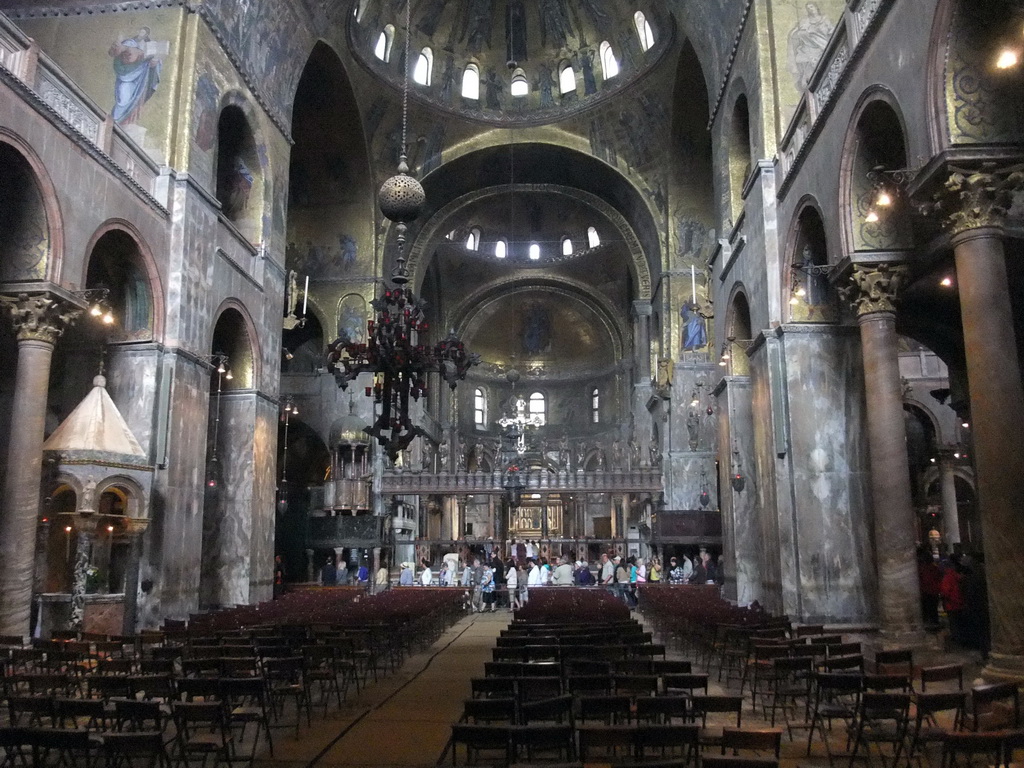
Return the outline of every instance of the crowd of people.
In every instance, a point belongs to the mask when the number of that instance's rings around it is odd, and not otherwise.
[[[581,586],[602,586],[632,608],[637,604],[637,584],[721,584],[723,573],[720,560],[716,562],[703,550],[700,555],[672,557],[665,566],[659,557],[647,559],[636,556],[625,557],[607,553],[601,555],[599,562],[593,565],[582,559],[573,561],[567,554],[553,559],[535,555],[501,557],[496,553],[489,558],[485,555],[459,557],[455,552],[444,556],[440,568],[436,573],[427,560],[421,560],[419,570],[410,562],[400,563],[399,587],[432,586],[465,588],[470,596],[470,608],[473,612],[494,611],[504,608],[511,612],[528,602],[530,588]]]
[[[988,605],[983,564],[980,559],[963,554],[934,551],[922,546],[918,551],[918,567],[921,595],[923,621],[927,629],[937,631],[942,626],[938,610],[941,604],[948,621],[950,639],[958,645],[987,653],[989,648],[989,635]]]

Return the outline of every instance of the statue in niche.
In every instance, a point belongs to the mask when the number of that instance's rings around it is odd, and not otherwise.
[[[569,471],[570,455],[570,448],[567,436],[563,435],[559,440],[558,449],[558,468],[564,471]]]
[[[788,35],[788,67],[798,91],[804,91],[830,39],[834,26],[821,12],[817,2],[807,2],[805,6],[805,15],[799,19]]]
[[[691,451],[697,451],[699,443],[700,421],[698,413],[696,408],[691,408],[688,413],[686,421],[686,426],[688,435],[689,447]]]
[[[449,457],[450,453],[449,438],[446,430],[442,434],[442,438],[438,448],[438,452],[439,464],[438,471],[446,474],[449,470]]]
[[[652,438],[649,448],[650,458],[650,463],[652,468],[658,468],[661,466],[662,458],[662,453],[660,444],[657,438]]]
[[[472,471],[482,471],[483,467],[484,449],[482,442],[476,442],[473,447],[471,453],[469,466],[466,468]]]
[[[509,0],[506,10],[506,37],[507,61],[514,62],[520,65],[528,59],[526,10],[522,0]]]
[[[549,350],[551,343],[551,321],[550,312],[546,307],[535,306],[528,309],[524,317],[521,332],[521,340],[523,352],[529,355],[537,355]]]
[[[426,441],[422,453],[422,469],[427,472],[431,472],[434,471],[434,465],[435,447],[432,442]]]
[[[673,360],[670,358],[659,358],[657,364],[657,385],[659,389],[671,389],[673,378]]]
[[[593,450],[596,462],[596,469],[600,471],[605,469],[605,458],[604,451],[600,444],[596,444]]]
[[[456,454],[456,471],[466,471],[466,458],[465,445],[460,439],[457,443]]]
[[[577,471],[584,471],[586,463],[587,450],[585,445],[581,444],[578,448],[577,455],[577,462],[576,467]]]
[[[611,458],[610,458],[612,470],[622,470],[624,461],[624,453],[622,441],[617,435],[611,444]]]
[[[806,295],[805,300],[808,305],[813,306],[829,304],[829,285],[827,276],[823,274],[816,274],[808,269],[805,273]],[[817,265],[813,248],[809,242],[802,249],[802,266],[806,268]]]
[[[637,470],[640,466],[640,459],[641,451],[640,446],[636,439],[635,435],[632,435],[628,443],[630,464],[630,470]]]
[[[683,322],[683,331],[682,350],[687,351],[694,351],[705,348],[708,343],[705,318],[699,314],[697,304],[693,302],[685,302],[680,312]]]

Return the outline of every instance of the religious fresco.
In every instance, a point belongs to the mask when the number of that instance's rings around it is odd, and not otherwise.
[[[51,247],[48,222],[42,195],[29,165],[13,150],[0,142],[0,231],[3,235],[0,239],[0,282],[39,280],[45,279]]]
[[[114,121],[156,162],[165,163],[170,155],[170,123],[173,112],[173,84],[177,76],[175,49],[178,45],[182,10],[171,8],[58,17],[14,18],[15,22],[35,40],[100,108],[108,111]]]
[[[367,339],[367,324],[368,318],[367,303],[362,295],[351,293],[343,296],[338,305],[337,338],[344,339],[345,343],[365,343]]]
[[[780,64],[777,85],[781,123],[787,125],[806,89],[838,22],[842,20],[845,7],[843,0],[777,0],[772,7],[773,21],[776,31],[776,57]]]

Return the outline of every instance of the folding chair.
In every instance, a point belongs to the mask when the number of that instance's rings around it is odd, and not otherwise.
[[[608,725],[629,723],[631,716],[631,698],[627,695],[586,695],[575,697],[578,704],[578,719],[583,722],[598,720]]]
[[[809,732],[806,756],[810,756],[814,732],[817,727],[821,739],[825,744],[830,766],[833,758],[825,725],[826,721],[830,732],[833,720],[840,719],[848,726],[852,724],[859,706],[862,689],[862,682],[860,676],[840,673],[815,673],[814,678],[814,705],[809,720]]]
[[[963,690],[963,665],[957,664],[946,665],[922,668],[920,671],[921,679],[921,691],[926,693],[928,684],[934,685],[938,683],[947,682],[954,682],[958,691]]]
[[[543,722],[561,724],[565,723],[572,725],[573,717],[574,698],[569,694],[550,698],[520,703],[519,720],[522,725],[528,725]]]
[[[246,727],[251,723],[255,725],[255,732],[249,757],[249,766],[253,764],[261,730],[265,733],[271,757],[275,754],[270,728],[271,723],[266,688],[263,680],[255,677],[241,677],[220,679],[222,697],[226,709],[228,726],[234,736],[236,726],[242,726],[237,738],[232,741],[232,753],[236,756],[237,746],[244,740]]]
[[[866,691],[862,695],[853,727],[852,750],[850,756],[850,767],[858,756],[861,745],[865,750],[864,756],[870,763],[870,745],[877,744],[881,755],[881,745],[890,744],[893,750],[893,768],[898,764],[901,753],[906,746],[909,724],[909,714],[911,698],[909,693],[902,693]],[[882,754],[883,768],[885,764],[885,758]]]
[[[638,758],[642,761],[646,761],[656,750],[659,757],[677,757],[690,761],[694,761],[698,752],[700,727],[692,724],[659,725],[639,724],[637,732]]]
[[[296,707],[295,731],[298,736],[302,709],[306,712],[307,726],[311,726],[311,707],[308,687],[305,680],[303,657],[290,657],[270,658],[264,659],[264,678],[269,692],[270,702],[276,719],[281,719],[284,711],[284,700],[290,698],[294,700]]]
[[[673,720],[684,721],[690,719],[689,705],[690,697],[679,695],[662,695],[651,697],[641,697],[636,700],[636,718],[638,722],[653,724],[673,724]]]
[[[127,732],[125,733],[105,733],[102,738],[102,748],[106,768],[166,768],[169,764],[161,732]]]
[[[973,711],[972,730],[977,732],[1008,728],[1017,728],[1021,726],[1019,689],[1018,684],[1014,682],[1005,682],[973,687],[971,694],[971,703]]]
[[[699,734],[699,743],[701,748],[720,745],[723,730],[727,723],[718,726],[708,726],[708,714],[730,716],[735,714],[735,727],[740,728],[742,724],[743,697],[738,695],[697,695],[691,698],[691,716],[695,722],[699,717],[701,728]]]
[[[577,728],[580,758],[584,763],[595,762],[621,761],[634,755],[638,731],[636,726],[625,725],[595,726],[588,725]]]
[[[465,700],[461,722],[480,724],[503,723],[511,725],[517,722],[517,700],[513,698],[486,698],[478,699],[473,698]]]
[[[575,744],[572,724],[559,724],[545,723],[515,726],[510,729],[511,741],[511,759],[516,760],[522,756],[526,759],[532,761],[538,753],[557,760],[572,760],[575,756]]]
[[[176,727],[175,754],[179,762],[186,765],[194,754],[200,756],[205,764],[206,756],[213,755],[216,764],[223,762],[230,764],[232,755],[230,746],[232,739],[225,720],[223,704],[219,702],[173,702],[172,707],[172,714]]]
[[[961,730],[967,698],[965,691],[939,692],[922,692],[915,697],[916,711],[914,725],[909,740],[908,761],[912,760],[916,754],[930,743],[942,743],[946,732]],[[939,715],[947,715],[940,720]]]
[[[449,745],[451,753],[452,765],[458,765],[458,746],[463,745],[466,765],[493,765],[497,763],[504,766],[509,760],[512,726],[471,724],[452,724],[452,733]]]

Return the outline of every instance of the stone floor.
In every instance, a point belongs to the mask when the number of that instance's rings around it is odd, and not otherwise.
[[[315,710],[311,728],[303,724],[297,737],[291,728],[274,728],[275,756],[264,753],[255,762],[259,768],[282,766],[289,768],[432,768],[444,753],[449,734],[449,726],[461,717],[463,700],[470,696],[470,678],[483,676],[484,662],[489,660],[498,635],[509,622],[508,612],[464,616],[427,650],[411,657],[397,673],[365,687],[359,695],[352,694],[341,709]],[[824,768],[829,765],[824,744],[815,739],[810,758],[806,756],[807,729],[794,729],[792,742],[784,731],[781,768]],[[972,661],[959,655],[932,651],[924,662],[930,664]],[[767,727],[767,723],[750,709],[749,699],[742,718],[744,727]],[[833,740],[832,748],[837,754],[844,751],[845,735]],[[725,688],[714,683],[713,673],[711,694],[729,692]],[[964,683],[969,685],[976,666],[968,668]],[[835,768],[845,768],[849,759],[836,758]],[[938,768],[939,760],[937,754],[930,763]],[[881,765],[876,753],[870,764]]]

